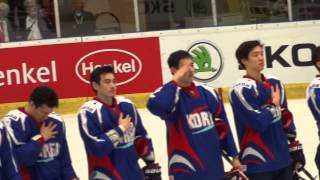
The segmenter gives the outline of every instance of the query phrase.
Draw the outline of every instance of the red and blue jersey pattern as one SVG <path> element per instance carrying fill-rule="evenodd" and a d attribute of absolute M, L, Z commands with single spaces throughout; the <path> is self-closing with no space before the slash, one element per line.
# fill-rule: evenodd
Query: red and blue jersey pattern
<path fill-rule="evenodd" d="M 22 180 L 21 176 L 19 174 L 17 165 L 12 152 L 12 149 L 10 140 L 2 124 L 2 122 L 0 122 L 0 180 Z"/>
<path fill-rule="evenodd" d="M 36 122 L 30 115 L 25 112 L 23 108 L 10 111 L 4 118 L 4 123 L 13 144 L 13 151 L 16 158 L 20 173 L 23 179 L 24 180 L 54 180 L 58 179 L 63 180 L 70 180 L 77 177 L 72 166 L 65 133 L 65 125 L 60 115 L 54 113 L 50 113 L 47 119 L 41 123 Z M 45 142 L 44 142 L 43 138 L 35 138 L 40 136 L 40 128 L 43 123 L 47 124 L 52 123 L 58 125 L 54 130 L 58 132 L 55 137 Z"/>
<path fill-rule="evenodd" d="M 148 101 L 147 106 L 150 112 L 164 120 L 167 128 L 167 140 L 169 171 L 169 176 L 176 180 L 199 180 L 209 180 L 222 179 L 225 174 L 222 160 L 221 151 L 224 150 L 228 153 L 228 155 L 233 157 L 237 155 L 237 151 L 229 125 L 222 101 L 218 95 L 213 89 L 203 85 L 197 85 L 193 83 L 190 87 L 184 88 L 179 87 L 174 81 L 167 83 L 155 91 L 150 97 Z M 228 132 L 227 137 L 220 142 L 215 126 L 214 122 L 216 118 L 222 119 L 227 126 Z"/>
<path fill-rule="evenodd" d="M 281 97 L 280 102 L 281 110 L 290 113 L 292 113 L 288 110 L 284 87 L 280 80 L 275 77 L 262 75 L 262 81 L 256 80 L 248 76 L 244 76 L 242 79 L 238 80 L 234 86 L 230 90 L 229 96 L 232 107 L 240 148 L 240 159 L 243 164 L 247 166 L 247 172 L 249 173 L 266 172 L 280 169 L 290 165 L 291 160 L 288 148 L 288 139 L 287 135 L 292 132 L 295 133 L 295 127 L 293 121 L 287 125 L 283 125 L 284 117 L 282 116 L 274 117 L 268 106 L 272 103 L 272 88 L 279 87 Z"/>
<path fill-rule="evenodd" d="M 80 134 L 84 143 L 88 159 L 89 175 L 89 179 L 100 179 L 123 180 L 144 180 L 143 175 L 138 163 L 138 157 L 134 145 L 135 138 L 140 137 L 147 137 L 147 133 L 142 123 L 140 116 L 133 103 L 128 99 L 117 95 L 113 100 L 114 101 L 113 106 L 108 106 L 96 98 L 85 103 L 80 109 L 78 116 Z M 123 133 L 118 126 L 118 121 L 120 113 L 124 113 L 124 116 L 129 115 L 133 124 L 133 127 Z M 114 144 L 112 140 L 107 134 L 107 133 L 115 129 L 120 137 L 120 141 L 118 144 Z M 153 150 L 152 146 L 151 144 L 152 152 Z"/>
<path fill-rule="evenodd" d="M 316 121 L 318 129 L 320 128 L 320 75 L 317 75 L 317 77 L 313 79 L 313 80 L 308 87 L 306 93 L 307 100 L 309 108 L 311 111 L 313 116 Z"/>

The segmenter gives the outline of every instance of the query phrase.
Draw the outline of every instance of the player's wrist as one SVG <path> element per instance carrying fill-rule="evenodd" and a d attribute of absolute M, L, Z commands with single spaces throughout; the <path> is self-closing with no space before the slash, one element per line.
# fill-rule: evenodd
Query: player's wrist
<path fill-rule="evenodd" d="M 281 107 L 280 106 L 275 104 L 270 104 L 272 105 L 267 105 L 267 108 L 271 113 L 274 119 L 275 118 L 281 117 Z"/>
<path fill-rule="evenodd" d="M 121 124 L 118 126 L 122 133 L 124 133 L 126 130 L 126 128 L 122 125 Z"/>
<path fill-rule="evenodd" d="M 34 136 L 31 138 L 31 139 L 37 142 L 41 145 L 43 145 L 46 141 L 42 134 L 38 134 Z"/>
<path fill-rule="evenodd" d="M 233 156 L 232 159 L 233 160 L 239 160 L 239 155 L 235 155 L 237 156 Z"/>

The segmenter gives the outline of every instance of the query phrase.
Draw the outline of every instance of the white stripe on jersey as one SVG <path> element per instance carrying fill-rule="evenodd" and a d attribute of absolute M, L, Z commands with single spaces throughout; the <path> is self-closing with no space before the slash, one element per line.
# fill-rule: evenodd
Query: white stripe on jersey
<path fill-rule="evenodd" d="M 313 80 L 308 87 L 306 91 L 306 96 L 308 100 L 310 98 L 313 105 L 313 106 L 317 112 L 319 114 L 320 114 L 320 110 L 316 103 L 316 95 L 315 90 L 320 88 L 320 78 L 318 77 L 314 78 Z"/>
<path fill-rule="evenodd" d="M 243 152 L 241 159 L 243 160 L 245 157 L 251 155 L 256 157 L 260 159 L 264 162 L 266 162 L 266 159 L 256 150 L 251 147 L 247 147 Z"/>
<path fill-rule="evenodd" d="M 106 140 L 100 139 L 90 134 L 88 128 L 87 124 L 88 120 L 86 116 L 87 111 L 86 113 L 86 111 L 81 111 L 79 112 L 80 116 L 80 125 L 84 131 L 87 136 L 93 140 L 97 142 L 102 142 Z"/>
<path fill-rule="evenodd" d="M 18 169 L 18 168 L 17 164 L 14 158 L 13 157 L 12 155 L 11 157 L 11 161 L 12 161 L 16 172 L 20 171 Z M 11 141 L 8 133 L 6 133 L 7 138 L 10 148 L 11 152 L 13 148 L 12 143 Z"/>
<path fill-rule="evenodd" d="M 6 128 L 8 134 L 9 134 L 15 145 L 20 145 L 25 144 L 27 143 L 19 141 L 16 137 L 15 137 L 13 129 L 11 127 L 11 119 L 10 119 L 7 117 L 5 117 L 3 123 L 4 121 L 4 124 Z M 25 119 L 21 119 L 22 127 L 24 127 L 24 123 Z"/>
<path fill-rule="evenodd" d="M 169 169 L 170 167 L 170 166 L 176 163 L 184 164 L 185 165 L 191 169 L 195 172 L 196 172 L 196 170 L 194 166 L 184 157 L 180 155 L 179 155 L 176 154 L 172 156 L 169 162 Z"/>
<path fill-rule="evenodd" d="M 176 109 L 176 104 L 177 104 L 179 100 L 179 96 L 181 88 L 177 86 L 177 87 L 174 100 L 174 105 L 171 111 L 172 112 L 174 112 Z"/>

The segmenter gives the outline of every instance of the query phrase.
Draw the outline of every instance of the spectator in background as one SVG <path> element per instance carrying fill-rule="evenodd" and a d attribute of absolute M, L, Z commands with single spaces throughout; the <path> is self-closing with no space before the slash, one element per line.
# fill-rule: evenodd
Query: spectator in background
<path fill-rule="evenodd" d="M 26 0 L 24 4 L 27 12 L 26 23 L 25 22 L 26 28 L 25 26 L 25 31 L 23 39 L 26 40 L 38 40 L 40 39 L 53 37 L 53 33 L 48 29 L 47 25 L 42 16 L 40 16 L 39 11 L 39 7 L 37 3 L 33 0 Z"/>
<path fill-rule="evenodd" d="M 41 13 L 43 16 L 49 30 L 50 29 L 51 31 L 55 31 L 55 22 L 54 9 L 53 0 L 42 0 L 40 3 L 41 9 Z"/>
<path fill-rule="evenodd" d="M 2 2 L 0 2 L 0 43 L 12 41 L 13 39 L 14 38 L 10 36 L 12 31 L 12 27 L 7 18 L 7 16 L 9 12 L 9 7 L 6 3 Z"/>
<path fill-rule="evenodd" d="M 10 21 L 14 31 L 23 31 L 25 26 L 25 22 L 26 14 L 24 3 L 25 0 L 8 0 L 9 8 L 10 6 L 9 19 Z M 16 16 L 18 21 L 16 23 Z"/>
<path fill-rule="evenodd" d="M 70 13 L 65 14 L 61 20 L 62 37 L 83 36 L 90 35 L 94 35 L 96 34 L 95 29 L 95 18 L 92 13 L 84 11 L 84 1 L 82 0 L 72 0 L 72 12 Z"/>

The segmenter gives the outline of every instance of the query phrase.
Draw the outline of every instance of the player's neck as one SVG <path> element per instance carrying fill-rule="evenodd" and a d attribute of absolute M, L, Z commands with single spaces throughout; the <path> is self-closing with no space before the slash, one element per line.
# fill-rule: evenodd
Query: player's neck
<path fill-rule="evenodd" d="M 113 97 L 111 97 L 101 96 L 97 95 L 97 98 L 105 104 L 109 106 L 112 106 L 113 104 Z"/>
<path fill-rule="evenodd" d="M 262 81 L 261 71 L 259 71 L 247 70 L 247 75 L 257 80 Z"/>
<path fill-rule="evenodd" d="M 41 122 L 41 121 L 35 118 L 34 112 L 34 108 L 30 106 L 32 105 L 29 104 L 28 105 L 24 107 L 24 111 L 30 116 L 31 116 L 33 120 L 37 122 Z"/>
<path fill-rule="evenodd" d="M 192 82 L 180 82 L 178 85 L 183 88 L 190 87 L 192 84 Z"/>

